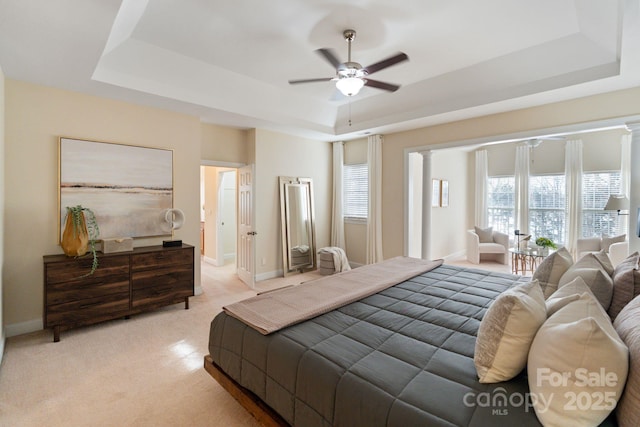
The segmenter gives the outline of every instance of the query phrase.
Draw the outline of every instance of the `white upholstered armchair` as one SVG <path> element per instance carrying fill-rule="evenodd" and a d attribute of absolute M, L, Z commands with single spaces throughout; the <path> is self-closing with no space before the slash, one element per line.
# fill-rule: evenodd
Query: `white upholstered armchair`
<path fill-rule="evenodd" d="M 593 252 L 597 252 L 604 250 L 608 255 L 614 267 L 624 260 L 629 254 L 629 244 L 625 234 L 611 237 L 607 236 L 597 237 L 578 239 L 576 250 L 577 259 L 581 258 L 588 253 Z"/>
<path fill-rule="evenodd" d="M 509 235 L 496 231 L 478 229 L 481 235 L 474 230 L 468 230 L 467 235 L 467 260 L 472 263 L 479 264 L 481 260 L 493 260 L 505 264 L 509 264 Z"/>

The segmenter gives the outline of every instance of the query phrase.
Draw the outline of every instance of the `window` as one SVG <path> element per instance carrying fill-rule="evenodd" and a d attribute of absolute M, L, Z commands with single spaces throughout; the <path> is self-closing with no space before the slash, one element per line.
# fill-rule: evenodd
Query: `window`
<path fill-rule="evenodd" d="M 529 177 L 529 211 L 528 232 L 533 238 L 547 237 L 559 244 L 564 244 L 566 225 L 566 191 L 564 174 L 550 174 L 546 175 L 534 175 Z M 603 210 L 610 195 L 621 193 L 621 175 L 619 171 L 611 172 L 583 172 L 582 199 L 583 204 L 582 227 L 582 237 L 594 237 L 602 234 L 613 235 L 623 234 L 621 217 L 615 212 Z M 488 177 L 488 194 L 487 207 L 488 223 L 493 229 L 510 235 L 514 231 L 515 181 L 514 176 Z"/>
<path fill-rule="evenodd" d="M 603 210 L 611 194 L 620 194 L 621 190 L 621 178 L 619 170 L 614 172 L 596 172 L 583 174 L 583 195 L 582 200 L 583 204 L 582 237 L 594 237 L 602 234 L 613 235 L 620 234 L 620 218 L 617 212 L 607 211 Z"/>
<path fill-rule="evenodd" d="M 512 176 L 506 176 L 504 177 L 488 177 L 487 219 L 488 223 L 493 229 L 510 235 L 514 230 L 515 178 Z"/>
<path fill-rule="evenodd" d="M 367 219 L 368 213 L 368 168 L 366 163 L 361 164 L 356 164 L 344 165 L 343 174 L 344 218 L 353 219 Z"/>
<path fill-rule="evenodd" d="M 530 176 L 529 181 L 529 228 L 528 233 L 535 238 L 542 237 L 547 237 L 557 243 L 564 243 L 565 233 L 565 211 L 566 203 L 565 180 L 564 174 L 556 174 L 552 175 L 544 175 Z"/>

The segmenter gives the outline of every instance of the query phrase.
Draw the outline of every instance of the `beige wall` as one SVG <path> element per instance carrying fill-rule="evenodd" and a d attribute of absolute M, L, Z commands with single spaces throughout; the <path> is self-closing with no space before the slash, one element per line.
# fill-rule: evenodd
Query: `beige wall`
<path fill-rule="evenodd" d="M 473 210 L 473 204 L 468 203 L 468 193 L 476 189 L 468 189 L 468 156 L 466 151 L 452 149 L 435 151 L 432 155 L 432 179 L 448 180 L 449 189 L 449 207 L 433 207 L 431 212 L 432 216 L 432 222 L 431 231 L 432 235 L 431 246 L 431 257 L 435 259 L 445 257 L 464 250 L 466 244 L 465 235 L 467 216 L 467 210 Z"/>
<path fill-rule="evenodd" d="M 317 249 L 330 244 L 331 195 L 331 170 L 332 148 L 329 142 L 317 141 L 265 130 L 254 130 L 253 134 L 255 138 L 253 145 L 255 149 L 255 183 L 256 242 L 256 265 L 257 279 L 260 280 L 282 274 L 283 267 L 282 260 L 281 225 L 278 176 L 309 177 L 313 179 Z"/>
<path fill-rule="evenodd" d="M 579 139 L 583 141 L 583 171 L 606 171 L 620 169 L 621 140 L 623 135 L 629 134 L 628 130 L 620 129 L 609 130 L 571 135 L 566 139 Z M 537 147 L 532 149 L 530 153 L 531 164 L 530 168 L 531 174 L 564 173 L 565 145 L 565 140 L 545 140 Z M 518 143 L 493 144 L 486 147 L 488 157 L 488 168 L 489 176 L 515 175 L 515 150 Z"/>
<path fill-rule="evenodd" d="M 0 160 L 0 242 L 4 242 L 4 225 L 5 199 L 4 195 L 5 191 L 5 78 L 2 70 L 0 67 Z M 4 293 L 4 245 L 0 243 L 0 363 L 2 360 L 6 336 L 5 327 L 3 303 L 4 299 L 3 295 Z"/>
<path fill-rule="evenodd" d="M 248 152 L 248 141 L 249 131 L 245 130 L 225 127 L 212 124 L 201 123 L 201 159 L 220 162 L 235 163 L 240 163 L 245 164 L 249 163 Z"/>
<path fill-rule="evenodd" d="M 186 217 L 185 226 L 175 232 L 175 237 L 199 248 L 199 168 L 201 156 L 201 125 L 198 118 L 157 109 L 6 79 L 6 111 L 5 155 L 10 161 L 5 163 L 5 180 L 10 183 L 5 192 L 5 220 L 9 226 L 4 236 L 4 246 L 8 248 L 4 273 L 4 321 L 9 335 L 41 329 L 43 300 L 42 255 L 61 253 L 57 236 L 58 170 L 58 136 L 64 136 L 174 150 L 174 206 L 183 210 Z M 162 238 L 136 239 L 135 246 L 161 243 Z M 196 257 L 196 287 L 200 287 L 200 258 Z"/>
<path fill-rule="evenodd" d="M 640 88 L 631 89 L 514 111 L 427 127 L 409 131 L 384 135 L 383 154 L 383 245 L 385 258 L 404 254 L 404 159 L 405 149 L 444 143 L 469 140 L 530 132 L 535 135 L 538 130 L 613 118 L 640 115 Z M 464 233 L 465 227 L 473 224 L 460 225 L 460 233 Z M 436 248 L 440 242 L 433 242 L 432 249 Z"/>

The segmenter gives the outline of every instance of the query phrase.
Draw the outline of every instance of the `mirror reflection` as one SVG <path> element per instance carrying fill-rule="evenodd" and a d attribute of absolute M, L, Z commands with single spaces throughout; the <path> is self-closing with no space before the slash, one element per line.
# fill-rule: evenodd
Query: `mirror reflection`
<path fill-rule="evenodd" d="M 315 268 L 315 233 L 313 217 L 312 182 L 310 178 L 280 177 L 281 210 L 282 219 L 283 266 L 285 275 Z"/>

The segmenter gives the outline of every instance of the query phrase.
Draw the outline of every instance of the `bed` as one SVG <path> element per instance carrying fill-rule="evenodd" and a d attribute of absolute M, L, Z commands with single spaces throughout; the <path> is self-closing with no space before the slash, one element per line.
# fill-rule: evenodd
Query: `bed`
<path fill-rule="evenodd" d="M 357 301 L 270 334 L 264 335 L 225 312 L 219 313 L 210 324 L 209 355 L 205 357 L 205 368 L 251 412 L 266 425 L 371 427 L 376 426 L 541 426 L 527 399 L 510 399 L 506 396 L 526 396 L 529 388 L 525 372 L 510 381 L 493 384 L 479 384 L 473 358 L 476 334 L 483 316 L 494 299 L 504 291 L 529 279 L 507 274 L 458 267 L 445 264 Z M 615 426 L 614 417 L 610 417 L 601 425 Z"/>

